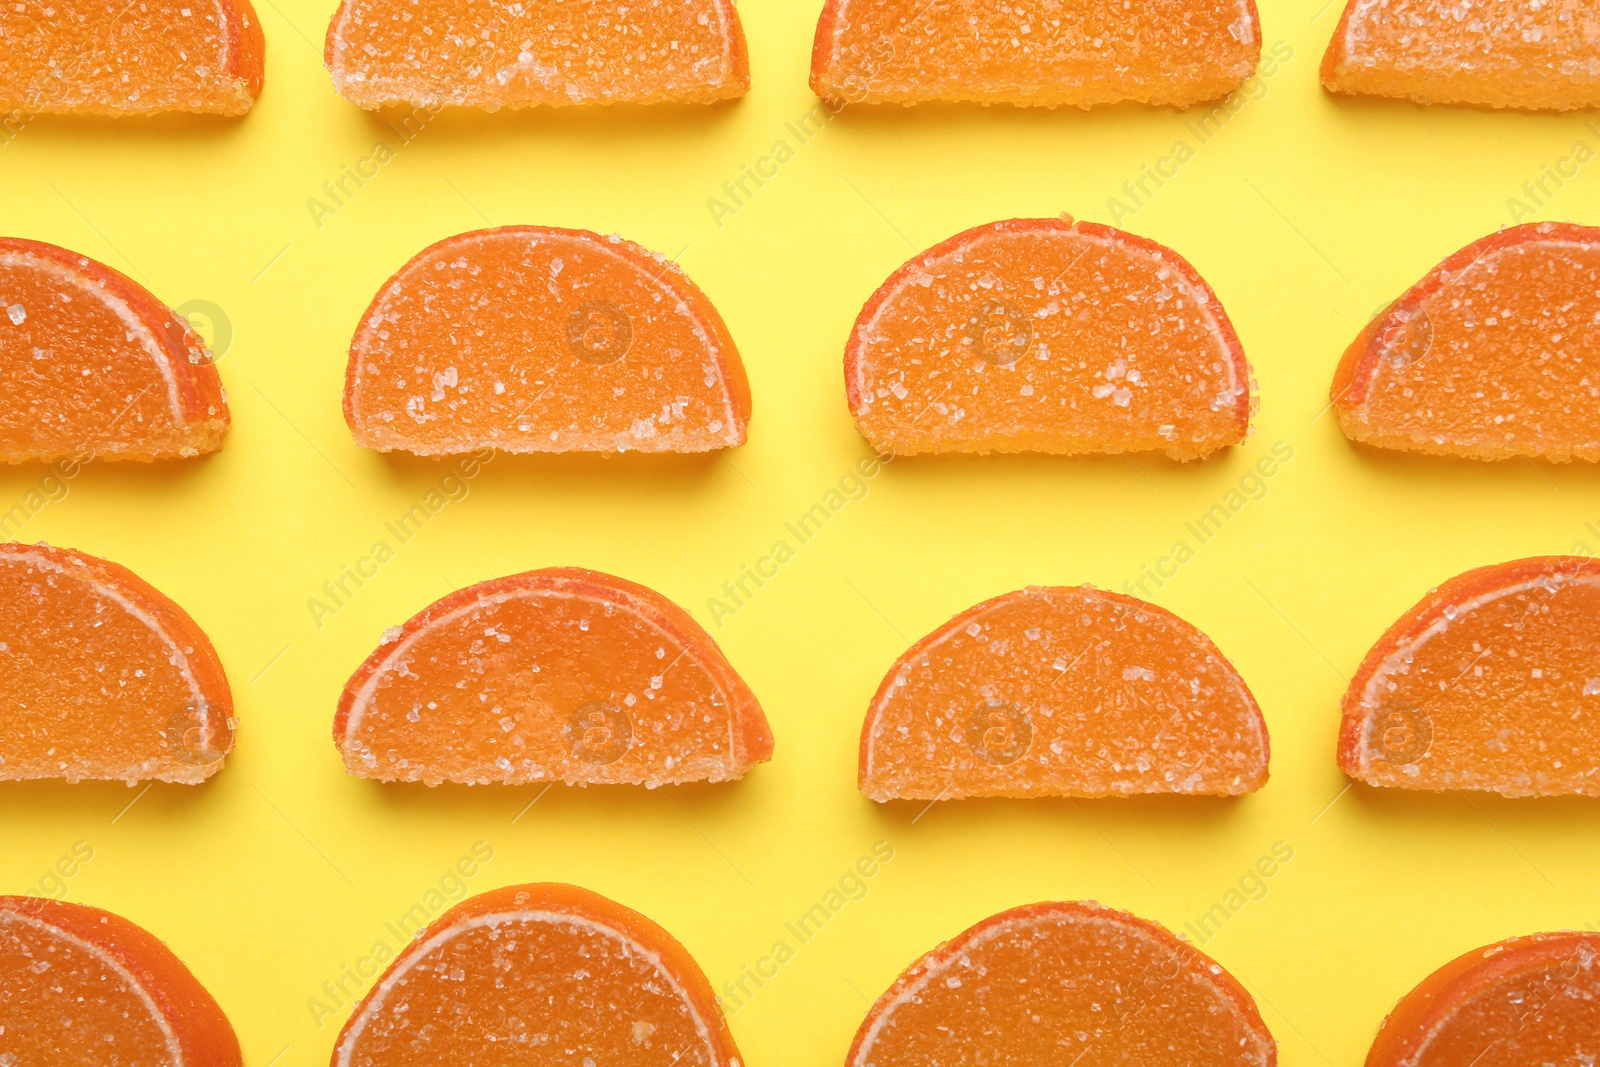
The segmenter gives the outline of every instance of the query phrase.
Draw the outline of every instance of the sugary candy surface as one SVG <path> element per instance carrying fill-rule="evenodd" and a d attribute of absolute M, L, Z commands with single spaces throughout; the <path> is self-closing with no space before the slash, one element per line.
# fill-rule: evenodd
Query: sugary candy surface
<path fill-rule="evenodd" d="M 471 1064 L 475 1067 L 520 1067 L 529 1063 L 626 1064 L 641 1067 L 738 1067 L 741 1059 L 703 974 L 683 946 L 650 920 L 591 892 L 564 884 L 513 885 L 467 899 L 426 928 L 394 961 L 355 1010 L 335 1046 L 331 1067 L 411 1067 L 422 1064 Z"/>
<path fill-rule="evenodd" d="M 0 544 L 0 779 L 49 778 L 198 783 L 218 771 L 233 743 L 232 699 L 220 662 L 207 637 L 181 608 L 121 566 L 71 550 L 11 543 Z"/>
<path fill-rule="evenodd" d="M 366 108 L 409 104 L 420 107 L 470 106 L 488 109 L 616 103 L 706 103 L 743 96 L 750 86 L 746 40 L 731 0 L 517 0 L 343 0 L 328 28 L 324 58 L 339 94 Z"/>
<path fill-rule="evenodd" d="M 1397 621 L 1368 653 L 1344 697 L 1339 762 L 1345 773 L 1373 785 L 1422 790 L 1480 790 L 1515 796 L 1600 793 L 1600 562 L 1576 556 L 1531 558 L 1471 570 L 1441 585 Z"/>
<path fill-rule="evenodd" d="M 1098 796 L 1149 793 L 1241 794 L 1261 788 L 1268 774 L 1269 742 L 1264 720 L 1243 680 L 1207 636 L 1159 607 L 1094 588 L 1026 588 L 970 608 L 915 645 L 889 670 L 862 726 L 860 790 L 873 799 L 947 799 L 974 796 Z"/>
<path fill-rule="evenodd" d="M 699 452 L 743 444 L 750 410 L 750 393 L 736 348 L 710 301 L 668 259 L 613 236 L 526 226 L 472 232 L 447 239 L 423 251 L 396 274 L 374 298 L 351 343 L 343 409 L 356 440 L 367 447 L 426 455 L 464 453 L 490 447 L 512 452 Z"/>
<path fill-rule="evenodd" d="M 219 449 L 231 419 L 222 384 L 204 343 L 187 323 L 134 282 L 108 267 L 59 247 L 20 239 L 0 238 L 0 461 L 118 459 L 145 461 L 198 455 Z"/>
<path fill-rule="evenodd" d="M 116 915 L 83 905 L 36 897 L 0 897 L 0 1056 L 9 1067 L 238 1067 L 242 1062 L 238 1041 L 222 1010 L 179 959 L 154 936 Z"/>
<path fill-rule="evenodd" d="M 911 104 L 924 101 L 957 101 L 1051 107 L 1066 105 L 1086 108 L 1124 100 L 1184 106 L 1224 97 L 1251 76 L 1262 51 L 1259 21 L 1253 0 L 1150 0 L 1138 4 L 1095 0 L 829 0 L 817 25 L 810 82 L 814 91 L 829 102 Z"/>
<path fill-rule="evenodd" d="M 1057 453 L 1163 451 L 1177 459 L 1194 459 L 1246 439 L 1252 407 L 1250 372 L 1236 334 L 1216 297 L 1188 263 L 1169 249 L 1109 227 L 1057 219 L 1007 221 L 971 229 L 912 259 L 891 277 L 860 312 L 845 355 L 848 402 L 861 433 L 882 453 L 1037 451 Z"/>
<path fill-rule="evenodd" d="M 1528 457 L 1557 461 L 1600 460 L 1600 228 L 1542 222 L 1510 228 L 1481 239 L 1451 256 L 1374 320 L 1346 351 L 1329 393 L 1343 429 L 1350 439 L 1374 446 L 1487 460 Z"/>
<path fill-rule="evenodd" d="M 846 1067 L 983 1067 L 1018 1064 L 1073 1064 L 1088 1067 L 1273 1067 L 1277 1049 L 1249 994 L 1220 965 L 1158 926 L 1129 914 L 1086 902 L 1038 904 L 1006 911 L 981 922 L 914 963 L 875 1004 L 858 1031 Z"/>
<path fill-rule="evenodd" d="M 248 111 L 263 87 L 263 32 L 249 0 L 215 0 L 205 4 L 182 0 L 73 0 L 67 4 L 45 0 L 11 0 L 0 7 L 0 114 L 76 113 L 114 116 L 151 114 L 172 111 L 240 115 Z"/>
<path fill-rule="evenodd" d="M 1465 104 L 1543 110 L 1562 110 L 1600 106 L 1600 25 L 1592 5 L 1584 0 L 1453 0 L 1350 0 L 1322 60 L 1321 81 L 1331 91 L 1406 99 L 1425 104 Z"/>
<path fill-rule="evenodd" d="M 345 686 L 333 734 L 352 775 L 399 781 L 521 784 L 535 782 L 659 784 L 734 779 L 772 754 L 772 736 L 757 701 L 711 639 L 683 610 L 649 589 L 595 572 L 563 567 L 492 580 L 449 595 L 392 632 Z"/>
<path fill-rule="evenodd" d="M 1600 1034 L 1600 938 L 1592 933 L 1560 932 L 1516 937 L 1466 953 L 1430 976 L 1403 998 L 1384 1023 L 1366 1061 L 1366 1067 L 1455 1067 L 1469 1063 L 1481 1067 L 1524 1067 L 1547 1064 L 1584 1064 L 1592 1055 L 1596 1034 Z"/>

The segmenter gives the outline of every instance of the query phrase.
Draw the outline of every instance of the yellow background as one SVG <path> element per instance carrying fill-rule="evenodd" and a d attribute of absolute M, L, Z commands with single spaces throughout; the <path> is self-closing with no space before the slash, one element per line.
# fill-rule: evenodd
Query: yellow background
<path fill-rule="evenodd" d="M 494 849 L 470 890 L 539 879 L 581 883 L 647 913 L 682 939 L 718 987 L 751 966 L 879 840 L 895 857 L 731 1019 L 735 1036 L 754 1067 L 838 1065 L 869 1002 L 917 955 L 993 911 L 1038 899 L 1095 898 L 1180 929 L 1220 902 L 1278 841 L 1295 855 L 1204 947 L 1251 988 L 1291 1067 L 1359 1064 L 1382 1016 L 1418 979 L 1459 952 L 1515 933 L 1600 924 L 1600 810 L 1593 801 L 1383 795 L 1348 785 L 1332 761 L 1340 693 L 1366 648 L 1427 587 L 1469 566 L 1600 543 L 1600 476 L 1593 467 L 1455 462 L 1354 450 L 1322 408 L 1337 357 L 1370 315 L 1455 248 L 1512 221 L 1508 199 L 1583 143 L 1600 148 L 1586 115 L 1538 116 L 1330 99 L 1315 72 L 1339 11 L 1320 0 L 1267 0 L 1263 39 L 1293 54 L 1203 146 L 1184 126 L 1201 114 L 1123 106 L 1089 113 L 934 107 L 841 115 L 804 146 L 784 126 L 816 106 L 805 82 L 818 0 L 745 0 L 754 90 L 731 107 L 441 115 L 403 146 L 391 127 L 335 97 L 320 61 L 329 0 L 259 0 L 268 43 L 266 93 L 244 120 L 34 121 L 0 149 L 0 231 L 70 246 L 131 274 L 172 305 L 211 301 L 234 333 L 220 364 L 236 422 L 221 454 L 162 467 L 95 464 L 20 532 L 122 561 L 186 607 L 212 636 L 232 679 L 241 727 L 228 768 L 205 786 L 0 785 L 0 892 L 64 890 L 44 876 L 81 841 L 94 855 L 63 882 L 67 898 L 116 910 L 166 939 L 225 1006 L 252 1067 L 325 1064 L 344 1011 L 317 1022 L 309 1005 L 481 840 Z M 840 357 L 853 317 L 877 285 L 912 253 L 967 227 L 1000 218 L 1059 214 L 1110 222 L 1112 196 L 1184 138 L 1195 156 L 1122 226 L 1177 248 L 1213 284 L 1236 326 L 1259 379 L 1260 411 L 1249 443 L 1200 465 L 1149 458 L 952 458 L 891 464 L 714 636 L 763 702 L 777 737 L 776 759 L 733 786 L 668 790 L 385 787 L 347 777 L 328 735 L 339 689 L 382 632 L 455 587 L 528 568 L 579 563 L 650 584 L 710 623 L 706 602 L 868 453 L 844 406 Z M 620 233 L 680 260 L 725 315 L 755 392 L 749 445 L 713 458 L 498 457 L 320 629 L 306 602 L 441 480 L 443 465 L 364 452 L 350 441 L 339 408 L 346 344 L 372 293 L 409 255 L 446 234 L 501 223 L 543 223 Z M 931 809 L 874 806 L 854 790 L 860 716 L 882 674 L 906 644 L 979 599 L 1030 583 L 1122 585 L 1160 557 L 1279 440 L 1295 455 L 1153 598 L 1209 632 L 1254 688 L 1273 733 L 1272 782 L 1249 798 L 944 803 Z M 706 202 L 782 139 L 795 156 L 720 228 Z M 1600 164 L 1587 164 L 1533 217 L 1600 222 Z M 320 227 L 307 203 L 384 140 L 394 156 Z M 43 468 L 0 471 L 0 510 L 26 497 Z"/>

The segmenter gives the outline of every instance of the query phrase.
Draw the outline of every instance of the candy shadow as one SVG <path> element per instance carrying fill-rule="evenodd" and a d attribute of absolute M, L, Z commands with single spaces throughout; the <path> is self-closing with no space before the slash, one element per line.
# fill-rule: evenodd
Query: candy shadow
<path fill-rule="evenodd" d="M 749 776 L 737 782 L 670 784 L 651 789 L 638 785 L 567 785 L 560 782 L 507 786 L 446 783 L 431 787 L 421 783 L 386 783 L 365 779 L 350 779 L 351 786 L 366 791 L 371 802 L 396 819 L 470 819 L 481 828 L 519 828 L 574 812 L 632 828 L 669 820 L 696 826 L 701 820 L 714 821 L 735 804 L 749 799 Z"/>
<path fill-rule="evenodd" d="M 80 833 L 91 827 L 97 836 L 135 817 L 169 821 L 198 813 L 201 805 L 217 791 L 215 783 L 220 776 L 227 773 L 225 769 L 204 782 L 195 785 L 159 782 L 140 782 L 130 786 L 121 782 L 87 781 L 73 783 L 52 779 L 0 782 L 0 823 L 21 824 L 24 820 L 37 821 L 41 811 L 79 827 Z"/>
<path fill-rule="evenodd" d="M 1350 798 L 1366 816 L 1390 825 L 1427 831 L 1445 823 L 1515 828 L 1592 827 L 1600 824 L 1600 797 L 1560 796 L 1512 798 L 1493 793 L 1456 791 L 1438 792 L 1377 787 L 1355 782 L 1350 792 Z"/>
<path fill-rule="evenodd" d="M 80 145 L 87 137 L 101 145 L 114 148 L 121 145 L 136 145 L 144 148 L 175 147 L 200 141 L 215 142 L 243 136 L 246 117 L 179 113 L 118 117 L 40 113 L 25 117 L 23 125 L 18 129 L 14 122 L 6 127 L 12 138 L 65 141 Z"/>
<path fill-rule="evenodd" d="M 1145 105 L 1131 100 L 1084 109 L 1075 106 L 1047 107 L 1024 107 L 1012 105 L 947 102 L 927 102 L 909 106 L 894 104 L 851 104 L 835 113 L 831 123 L 840 129 L 859 133 L 877 140 L 895 133 L 934 131 L 949 133 L 1022 130 L 1030 132 L 1093 128 L 1120 130 L 1145 117 L 1156 128 L 1165 129 L 1171 119 L 1189 113 L 1205 114 L 1225 101 L 1221 99 L 1187 108 Z"/>
<path fill-rule="evenodd" d="M 1451 492 L 1464 489 L 1505 489 L 1517 486 L 1531 486 L 1548 489 L 1571 488 L 1600 492 L 1600 464 L 1579 460 L 1563 463 L 1553 463 L 1524 457 L 1489 461 L 1380 448 L 1347 440 L 1330 413 L 1331 426 L 1322 431 L 1324 435 L 1335 437 L 1346 450 L 1364 474 L 1378 480 Z"/>
<path fill-rule="evenodd" d="M 1245 815 L 1247 797 L 1225 797 L 1194 795 L 1148 794 L 1124 797 L 1076 798 L 1048 797 L 1022 798 L 996 798 L 978 797 L 938 801 L 893 801 L 878 803 L 862 797 L 861 802 L 870 806 L 881 824 L 902 832 L 934 820 L 945 830 L 993 829 L 996 824 L 1021 816 L 1031 823 L 1041 814 L 1052 822 L 1078 825 L 1096 833 L 1109 829 L 1147 836 L 1152 829 L 1163 834 L 1179 832 L 1209 832 Z"/>
<path fill-rule="evenodd" d="M 469 141 L 477 144 L 498 139 L 536 137 L 569 141 L 576 146 L 602 145 L 613 149 L 618 141 L 680 143 L 698 133 L 711 134 L 735 119 L 740 100 L 705 104 L 617 104 L 596 106 L 536 107 L 490 111 L 469 107 L 448 107 L 433 113 L 404 106 L 361 112 L 372 134 L 398 136 L 405 142 L 425 131 L 430 139 Z"/>
<path fill-rule="evenodd" d="M 470 493 L 507 493 L 573 499 L 654 497 L 675 498 L 704 487 L 724 461 L 719 453 L 651 454 L 634 452 L 618 454 L 578 453 L 497 453 L 491 461 L 479 465 L 476 475 L 464 478 L 461 457 L 418 457 L 405 452 L 379 453 L 378 473 L 396 487 L 418 496 L 448 485 L 466 485 Z"/>

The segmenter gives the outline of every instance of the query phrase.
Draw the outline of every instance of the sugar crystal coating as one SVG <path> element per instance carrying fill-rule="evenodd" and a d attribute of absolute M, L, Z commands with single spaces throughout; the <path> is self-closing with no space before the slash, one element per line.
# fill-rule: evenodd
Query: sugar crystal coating
<path fill-rule="evenodd" d="M 0 897 L 0 1061 L 8 1067 L 67 1064 L 94 1067 L 238 1067 L 242 1062 L 238 1041 L 221 1009 L 183 964 L 154 936 L 115 915 L 82 905 L 39 897 Z"/>
<path fill-rule="evenodd" d="M 1374 446 L 1490 460 L 1527 456 L 1555 461 L 1600 459 L 1600 228 L 1541 222 L 1510 228 L 1481 239 L 1448 258 L 1374 320 L 1346 351 L 1330 391 L 1342 427 L 1349 438 Z"/>
<path fill-rule="evenodd" d="M 1523 1067 L 1548 1064 L 1584 1065 L 1595 1058 L 1596 1035 L 1600 1033 L 1600 938 L 1591 932 L 1556 932 L 1514 937 L 1467 953 L 1436 971 L 1403 998 L 1383 1024 L 1366 1061 L 1367 1067 L 1454 1067 L 1470 1063 L 1478 1067 Z"/>
<path fill-rule="evenodd" d="M 848 1067 L 981 1067 L 1004 1064 L 1072 1064 L 1087 1067 L 1274 1067 L 1277 1048 L 1248 993 L 1215 962 L 1158 926 L 1123 912 L 1085 903 L 1041 903 L 993 915 L 921 958 L 877 1001 L 862 1024 L 846 1061 Z"/>
<path fill-rule="evenodd" d="M 1326 88 L 1338 92 L 1408 99 L 1425 104 L 1464 104 L 1544 110 L 1587 108 L 1600 105 L 1600 21 L 1591 2 L 1579 0 L 1349 0 L 1322 62 L 1321 79 Z"/>
<path fill-rule="evenodd" d="M 177 316 L 136 283 L 109 268 L 54 245 L 0 237 L 0 370 L 0 462 L 62 459 L 151 460 L 193 456 L 219 449 L 231 419 L 221 382 L 204 342 Z"/>
<path fill-rule="evenodd" d="M 70 550 L 12 543 L 0 545 L 0 779 L 49 778 L 200 782 L 220 769 L 233 741 L 232 700 L 222 668 L 205 634 L 178 606 L 120 566 Z"/>
<path fill-rule="evenodd" d="M 842 103 L 915 103 L 923 101 L 957 101 L 1053 107 L 1063 105 L 1087 107 L 1126 100 L 1184 106 L 1225 96 L 1252 75 L 1261 52 L 1259 21 L 1253 0 L 1148 0 L 1137 5 L 1110 0 L 928 0 L 829 0 L 819 22 L 813 52 L 811 86 L 823 98 Z"/>
<path fill-rule="evenodd" d="M 1059 219 L 1004 221 L 968 230 L 909 261 L 881 287 L 859 315 L 846 350 L 845 371 L 848 400 L 860 431 L 882 453 L 1037 451 L 1067 453 L 1160 450 L 1177 459 L 1195 459 L 1245 439 L 1253 404 L 1249 369 L 1238 340 L 1216 297 L 1186 262 L 1169 249 L 1108 227 Z"/>
<path fill-rule="evenodd" d="M 557 779 L 571 784 L 649 784 L 737 779 L 753 764 L 770 758 L 773 741 L 760 707 L 708 635 L 682 610 L 648 589 L 591 571 L 564 567 L 498 579 L 460 591 L 421 612 L 370 657 L 347 684 L 333 732 L 351 774 L 394 781 L 516 784 Z"/>
<path fill-rule="evenodd" d="M 366 108 L 406 104 L 422 107 L 471 106 L 487 109 L 619 103 L 704 103 L 743 96 L 750 84 L 745 39 L 731 0 L 662 0 L 652 3 L 605 0 L 344 0 L 329 25 L 324 56 L 339 94 Z"/>
<path fill-rule="evenodd" d="M 1478 790 L 1517 796 L 1573 794 L 1600 796 L 1600 563 L 1583 557 L 1540 557 L 1474 569 L 1445 582 L 1399 619 L 1371 649 L 1344 697 L 1339 762 L 1345 773 L 1373 785 L 1422 790 Z"/>
<path fill-rule="evenodd" d="M 628 242 L 582 231 L 523 226 L 470 232 L 435 244 L 412 259 L 376 295 L 352 341 L 346 378 L 345 415 L 358 441 L 368 447 L 430 455 L 470 452 L 491 447 L 513 452 L 698 452 L 743 444 L 750 408 L 749 390 L 736 348 L 711 303 L 671 261 Z"/>
<path fill-rule="evenodd" d="M 959 615 L 908 650 L 887 674 L 867 714 L 861 739 L 860 786 L 874 800 L 959 798 L 973 796 L 1094 796 L 1164 793 L 1239 794 L 1257 789 L 1266 781 L 1269 747 L 1265 723 L 1246 685 L 1210 640 L 1193 627 L 1151 604 L 1089 588 L 1031 588 L 989 600 Z"/>
<path fill-rule="evenodd" d="M 53 3 L 49 0 L 9 0 L 0 6 L 0 114 L 76 113 L 121 116 L 175 111 L 237 115 L 247 112 L 262 89 L 263 34 L 249 0 L 77 0 Z"/>
<path fill-rule="evenodd" d="M 647 918 L 576 886 L 548 885 L 510 886 L 467 899 L 420 933 L 378 980 L 342 1031 L 333 1055 L 332 1067 L 394 1067 L 454 1063 L 498 1067 L 539 1062 L 636 1065 L 640 1067 L 739 1067 L 739 1055 L 702 973 L 681 945 Z"/>

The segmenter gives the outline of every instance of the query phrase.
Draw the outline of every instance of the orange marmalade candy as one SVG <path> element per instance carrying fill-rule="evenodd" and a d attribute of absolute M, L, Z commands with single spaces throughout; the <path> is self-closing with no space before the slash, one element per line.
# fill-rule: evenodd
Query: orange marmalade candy
<path fill-rule="evenodd" d="M 1250 371 L 1238 339 L 1216 296 L 1184 259 L 1160 245 L 1109 227 L 1060 219 L 1004 221 L 970 229 L 914 258 L 884 282 L 858 317 L 845 354 L 848 403 L 860 431 L 880 453 L 1019 452 L 1085 453 L 1160 450 L 1177 459 L 1195 459 L 1246 439 L 1252 407 Z"/>
<path fill-rule="evenodd" d="M 0 1059 L 20 1067 L 236 1067 L 243 1064 L 238 1039 L 220 1007 L 182 962 L 155 936 L 114 914 L 78 904 L 34 897 L 0 896 Z"/>
<path fill-rule="evenodd" d="M 487 109 L 615 103 L 707 103 L 744 96 L 750 87 L 746 41 L 732 0 L 526 0 L 511 5 L 485 0 L 342 0 L 327 30 L 324 59 L 339 94 L 367 109 L 406 104 L 422 107 L 469 106 Z"/>
<path fill-rule="evenodd" d="M 847 1057 L 847 1067 L 969 1067 L 1050 1063 L 1085 1067 L 1274 1067 L 1277 1047 L 1246 990 L 1214 961 L 1154 923 L 1090 902 L 1048 902 L 1007 910 L 982 921 L 914 962 L 876 1002 L 861 1025 Z"/>
<path fill-rule="evenodd" d="M 1269 740 L 1263 717 L 1244 681 L 1206 635 L 1160 607 L 1130 597 L 1087 587 L 1031 587 L 986 601 L 957 616 L 911 647 L 887 673 L 867 713 L 860 741 L 859 786 L 871 800 L 927 800 L 981 796 L 1099 796 L 1156 793 L 1241 794 L 1259 789 L 1268 778 Z"/>
<path fill-rule="evenodd" d="M 702 452 L 744 443 L 751 399 L 742 363 L 719 315 L 704 294 L 668 259 L 617 237 L 529 225 L 470 232 L 441 241 L 412 258 L 377 294 L 356 331 L 349 355 L 344 402 L 345 418 L 359 444 L 426 455 L 465 453 L 491 447 L 510 452 Z"/>
<path fill-rule="evenodd" d="M 121 116 L 175 111 L 240 115 L 249 110 L 262 88 L 264 42 L 261 26 L 249 0 L 219 0 L 201 5 L 184 0 L 72 0 L 68 4 L 42 0 L 9 0 L 0 6 L 0 114 L 70 113 Z"/>
<path fill-rule="evenodd" d="M 1259 21 L 1254 0 L 1150 0 L 1138 4 L 1101 0 L 827 0 L 816 31 L 811 70 L 811 89 L 830 103 L 915 103 L 925 101 L 977 102 L 1050 107 L 1069 105 L 1085 108 L 1124 100 L 1183 106 L 1224 97 L 1251 76 L 1262 53 Z"/>
<path fill-rule="evenodd" d="M 1402 999 L 1383 1024 L 1366 1060 L 1366 1067 L 1526 1067 L 1587 1063 L 1594 1055 L 1596 1035 L 1600 1035 L 1600 937 L 1592 933 L 1562 932 L 1515 937 L 1467 953 L 1436 971 Z"/>
<path fill-rule="evenodd" d="M 1424 104 L 1468 104 L 1529 109 L 1560 110 L 1600 106 L 1600 25 L 1591 4 L 1577 0 L 1472 0 L 1466 5 L 1439 0 L 1349 0 L 1321 64 L 1321 83 L 1335 92 L 1407 99 Z"/>
<path fill-rule="evenodd" d="M 1600 796 L 1600 688 L 1600 561 L 1572 555 L 1524 559 L 1470 570 L 1442 584 L 1393 624 L 1366 656 L 1345 693 L 1337 762 L 1346 774 L 1371 785 L 1420 790 L 1481 790 L 1512 796 L 1575 794 Z"/>
<path fill-rule="evenodd" d="M 471 897 L 442 914 L 400 953 L 356 1008 L 336 1041 L 331 1067 L 417 1067 L 424 1064 L 500 1067 L 539 1063 L 626 1065 L 630 1067 L 739 1067 L 742 1061 L 704 973 L 681 944 L 650 919 L 588 890 L 569 885 L 548 883 L 508 886 Z"/>
<path fill-rule="evenodd" d="M 1379 447 L 1492 460 L 1522 456 L 1556 461 L 1600 459 L 1600 274 L 1600 228 L 1540 222 L 1513 227 L 1481 239 L 1449 257 L 1378 316 L 1348 348 L 1329 392 L 1344 433 L 1352 440 Z"/>
<path fill-rule="evenodd" d="M 135 282 L 114 270 L 63 248 L 24 239 L 0 238 L 0 461 L 11 463 L 75 456 L 146 461 L 202 454 L 219 449 L 231 419 L 224 391 L 205 344 L 187 323 Z"/>
<path fill-rule="evenodd" d="M 0 780 L 50 778 L 197 783 L 217 772 L 233 744 L 232 698 L 222 666 L 207 636 L 180 607 L 126 569 L 114 563 L 68 549 L 0 543 Z"/>
<path fill-rule="evenodd" d="M 683 609 L 646 587 L 581 568 L 550 568 L 488 581 L 448 595 L 390 633 L 345 686 L 334 724 L 334 737 L 351 775 L 393 781 L 523 784 L 533 782 L 661 784 L 735 779 L 772 755 L 773 739 L 760 705 L 710 637 Z"/>

